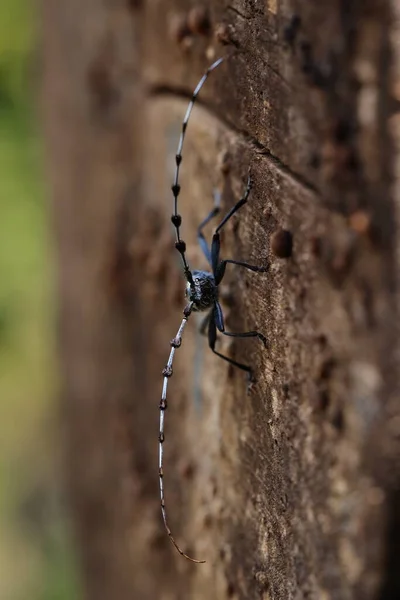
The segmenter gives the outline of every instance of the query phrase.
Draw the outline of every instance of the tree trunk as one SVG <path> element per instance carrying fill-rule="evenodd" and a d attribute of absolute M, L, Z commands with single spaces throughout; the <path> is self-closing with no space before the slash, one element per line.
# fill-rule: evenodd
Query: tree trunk
<path fill-rule="evenodd" d="M 398 597 L 399 474 L 398 335 L 399 178 L 400 12 L 394 0 L 309 2 L 281 1 L 209 2 L 209 27 L 198 6 L 190 9 L 183 0 L 91 2 L 44 0 L 45 121 L 58 257 L 63 417 L 69 485 L 87 599 L 145 598 L 384 599 Z M 195 238 L 197 226 L 212 208 L 213 189 L 221 189 L 223 211 L 229 210 L 244 191 L 249 166 L 254 184 L 248 202 L 223 229 L 223 257 L 270 265 L 268 274 L 252 273 L 229 264 L 222 291 L 228 331 L 260 330 L 268 339 L 267 350 L 256 340 L 219 340 L 219 350 L 253 366 L 257 381 L 248 392 L 245 375 L 211 353 L 192 314 L 181 348 L 177 350 L 166 415 L 165 468 L 166 506 L 173 533 L 184 550 L 207 563 L 195 566 L 176 554 L 163 528 L 159 506 L 157 454 L 158 406 L 170 339 L 176 334 L 185 304 L 183 279 L 169 221 L 172 206 L 171 185 L 180 128 L 191 94 L 206 67 L 220 54 L 229 58 L 208 78 L 193 112 L 184 145 L 179 205 L 190 266 L 207 268 Z M 286 237 L 282 229 L 294 239 L 291 257 Z"/>

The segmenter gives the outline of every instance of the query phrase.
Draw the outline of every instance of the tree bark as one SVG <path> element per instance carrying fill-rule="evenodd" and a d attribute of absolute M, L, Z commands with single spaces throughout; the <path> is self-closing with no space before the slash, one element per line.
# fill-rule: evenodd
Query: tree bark
<path fill-rule="evenodd" d="M 63 378 L 62 401 L 68 480 L 87 599 L 152 598 L 373 599 L 398 597 L 399 474 L 399 353 L 398 308 L 400 33 L 400 11 L 393 0 L 309 2 L 245 1 L 208 3 L 210 23 L 197 26 L 192 7 L 182 0 L 112 3 L 44 0 L 45 122 L 59 273 L 60 355 Z M 268 274 L 252 273 L 230 265 L 223 291 L 227 330 L 257 329 L 268 337 L 267 350 L 256 340 L 219 340 L 220 348 L 238 361 L 252 363 L 257 380 L 248 394 L 244 375 L 211 354 L 192 314 L 181 349 L 177 350 L 166 417 L 165 466 L 166 505 L 172 531 L 185 550 L 208 563 L 196 567 L 176 554 L 163 529 L 158 498 L 157 425 L 163 368 L 184 307 L 184 284 L 169 222 L 174 158 L 187 102 L 206 67 L 219 54 L 228 58 L 206 82 L 189 124 L 183 153 L 180 207 L 190 266 L 207 267 L 196 242 L 196 228 L 212 207 L 213 189 L 221 189 L 223 212 L 230 209 L 243 192 L 250 165 L 254 185 L 247 205 L 232 219 L 223 234 L 223 257 L 271 265 Z M 282 259 L 282 229 L 293 238 L 292 256 Z"/>

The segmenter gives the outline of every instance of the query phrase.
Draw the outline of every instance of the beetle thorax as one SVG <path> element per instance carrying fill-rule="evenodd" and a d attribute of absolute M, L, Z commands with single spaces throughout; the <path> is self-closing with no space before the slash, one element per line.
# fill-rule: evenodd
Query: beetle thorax
<path fill-rule="evenodd" d="M 186 288 L 186 295 L 191 302 L 193 302 L 193 311 L 203 311 L 209 309 L 214 304 L 217 299 L 218 294 L 214 276 L 209 272 L 196 270 L 192 272 L 194 285 L 190 285 L 188 281 Z"/>

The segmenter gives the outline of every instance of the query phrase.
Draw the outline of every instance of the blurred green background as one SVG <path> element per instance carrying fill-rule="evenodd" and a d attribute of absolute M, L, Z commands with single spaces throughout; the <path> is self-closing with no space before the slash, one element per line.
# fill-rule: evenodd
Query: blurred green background
<path fill-rule="evenodd" d="M 0 600 L 70 600 L 80 597 L 72 547 L 72 537 L 60 475 L 62 471 L 61 433 L 58 426 L 57 389 L 58 381 L 55 354 L 55 322 L 53 246 L 43 170 L 38 102 L 40 79 L 40 59 L 38 35 L 38 16 L 34 4 L 28 0 L 2 0 L 0 4 L 0 321 L 0 594 Z"/>

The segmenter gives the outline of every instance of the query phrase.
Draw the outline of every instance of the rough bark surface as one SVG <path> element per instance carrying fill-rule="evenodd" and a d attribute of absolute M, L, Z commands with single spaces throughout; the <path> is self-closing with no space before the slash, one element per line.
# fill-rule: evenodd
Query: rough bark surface
<path fill-rule="evenodd" d="M 60 342 L 69 483 L 88 599 L 199 598 L 363 600 L 398 597 L 399 463 L 400 416 L 398 407 L 399 313 L 398 308 L 399 200 L 400 13 L 395 0 L 259 1 L 209 2 L 209 35 L 193 34 L 180 42 L 176 22 L 195 6 L 182 0 L 104 1 L 44 0 L 45 116 L 59 266 Z M 184 549 L 208 562 L 197 567 L 176 555 L 162 528 L 157 489 L 157 424 L 162 370 L 181 318 L 184 288 L 169 222 L 172 200 L 170 190 L 177 142 L 187 102 L 205 67 L 219 54 L 230 57 L 207 81 L 189 124 L 184 150 L 180 207 L 191 266 L 206 267 L 196 242 L 196 227 L 212 207 L 213 188 L 221 189 L 225 211 L 242 195 L 249 165 L 255 185 L 248 203 L 230 223 L 223 235 L 223 256 L 272 266 L 266 275 L 230 268 L 224 287 L 226 323 L 231 331 L 257 328 L 269 338 L 267 351 L 255 340 L 219 342 L 234 358 L 254 364 L 257 382 L 248 394 L 243 374 L 213 356 L 197 329 L 194 315 L 175 361 L 167 413 L 165 483 L 170 526 Z M 293 256 L 279 259 L 274 245 L 280 228 L 292 232 Z"/>

